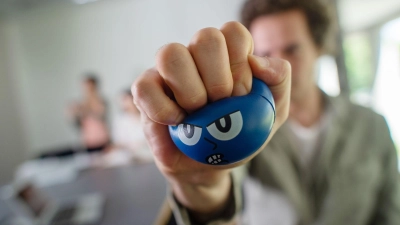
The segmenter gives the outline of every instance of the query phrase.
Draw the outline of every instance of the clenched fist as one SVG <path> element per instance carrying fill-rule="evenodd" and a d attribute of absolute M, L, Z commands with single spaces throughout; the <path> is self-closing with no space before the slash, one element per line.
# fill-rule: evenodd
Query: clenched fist
<path fill-rule="evenodd" d="M 283 60 L 253 56 L 253 42 L 250 34 L 244 26 L 237 22 L 228 22 L 220 29 L 206 28 L 199 31 L 194 35 L 188 47 L 177 43 L 167 44 L 159 50 L 156 57 L 156 66 L 144 72 L 131 87 L 135 103 L 141 112 L 145 134 L 156 161 L 157 166 L 168 180 L 176 198 L 183 205 L 188 208 L 199 221 L 205 221 L 224 209 L 228 199 L 231 187 L 230 168 L 240 165 L 249 160 L 265 147 L 275 132 L 283 123 L 288 118 L 291 74 L 290 64 Z M 174 145 L 169 134 L 167 125 L 177 125 L 188 115 L 209 103 L 226 97 L 247 95 L 251 89 L 253 76 L 261 80 L 268 85 L 274 97 L 276 108 L 276 121 L 268 139 L 258 151 L 246 160 L 238 163 L 225 166 L 214 166 L 202 164 L 187 157 Z"/>

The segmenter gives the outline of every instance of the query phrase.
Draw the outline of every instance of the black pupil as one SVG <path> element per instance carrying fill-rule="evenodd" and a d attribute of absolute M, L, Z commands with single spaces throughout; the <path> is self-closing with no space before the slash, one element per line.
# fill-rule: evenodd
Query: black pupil
<path fill-rule="evenodd" d="M 194 125 L 186 124 L 183 125 L 183 130 L 186 137 L 188 138 L 192 138 L 194 134 Z M 189 126 L 189 130 L 188 128 Z"/>
<path fill-rule="evenodd" d="M 222 118 L 216 121 L 215 124 L 216 126 L 219 131 L 224 133 L 228 132 L 231 128 L 232 123 L 231 120 L 230 115 L 227 115 Z M 221 120 L 224 120 L 225 121 L 225 125 L 223 126 L 222 127 Z"/>

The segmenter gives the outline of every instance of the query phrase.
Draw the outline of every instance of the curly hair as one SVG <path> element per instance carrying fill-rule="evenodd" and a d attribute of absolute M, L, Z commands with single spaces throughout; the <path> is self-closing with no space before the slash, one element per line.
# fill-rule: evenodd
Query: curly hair
<path fill-rule="evenodd" d="M 330 29 L 331 25 L 331 19 L 329 15 L 329 11 L 327 7 L 319 0 L 247 0 L 244 4 L 241 11 L 241 20 L 244 25 L 249 29 L 252 22 L 257 18 L 261 16 L 269 15 L 284 12 L 291 10 L 299 10 L 303 12 L 306 18 L 308 26 L 310 30 L 311 35 L 317 47 L 321 49 L 325 49 L 328 33 Z"/>

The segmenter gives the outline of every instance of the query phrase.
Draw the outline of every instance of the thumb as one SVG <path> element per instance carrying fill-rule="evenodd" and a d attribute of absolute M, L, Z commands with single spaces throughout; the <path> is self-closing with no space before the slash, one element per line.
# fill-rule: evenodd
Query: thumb
<path fill-rule="evenodd" d="M 261 57 L 253 55 L 249 55 L 248 60 L 253 73 L 253 76 L 263 81 L 270 89 L 273 95 L 276 106 L 277 120 L 283 123 L 287 118 L 289 111 L 290 96 L 291 86 L 291 66 L 288 61 L 276 58 Z"/>

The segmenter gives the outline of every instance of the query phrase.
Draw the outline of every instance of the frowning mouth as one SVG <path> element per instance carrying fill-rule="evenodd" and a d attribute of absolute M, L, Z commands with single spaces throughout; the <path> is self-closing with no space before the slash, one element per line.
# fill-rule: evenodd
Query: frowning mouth
<path fill-rule="evenodd" d="M 207 163 L 212 165 L 223 164 L 228 163 L 228 161 L 223 159 L 224 155 L 222 154 L 215 154 L 208 156 L 206 159 Z"/>

